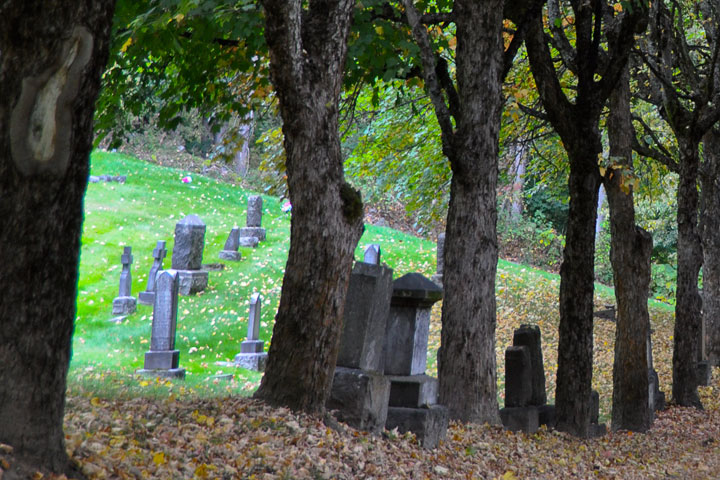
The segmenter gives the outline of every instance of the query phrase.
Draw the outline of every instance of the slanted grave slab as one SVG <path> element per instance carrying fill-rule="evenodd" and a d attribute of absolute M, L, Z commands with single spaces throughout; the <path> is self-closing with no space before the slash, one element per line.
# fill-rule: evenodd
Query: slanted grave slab
<path fill-rule="evenodd" d="M 225 260 L 234 261 L 238 261 L 242 259 L 242 254 L 238 250 L 240 244 L 239 241 L 240 230 L 239 227 L 232 228 L 226 241 L 223 250 L 219 254 L 219 258 Z"/>

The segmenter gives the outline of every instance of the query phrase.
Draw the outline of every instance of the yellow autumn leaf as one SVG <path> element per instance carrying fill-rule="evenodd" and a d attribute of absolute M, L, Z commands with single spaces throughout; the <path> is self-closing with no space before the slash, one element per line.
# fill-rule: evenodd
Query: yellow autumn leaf
<path fill-rule="evenodd" d="M 120 51 L 123 53 L 127 52 L 126 51 L 132 43 L 133 41 L 132 37 L 129 37 L 121 47 Z"/>
<path fill-rule="evenodd" d="M 382 36 L 384 31 L 382 26 L 376 26 L 375 29 L 376 33 L 381 36 L 381 34 Z"/>
<path fill-rule="evenodd" d="M 502 480 L 514 480 L 518 478 L 519 477 L 516 477 L 513 471 L 506 471 L 504 475 L 502 476 Z"/>
<path fill-rule="evenodd" d="M 166 463 L 164 452 L 156 452 L 153 456 L 153 462 L 157 465 L 161 465 L 165 463 Z"/>
<path fill-rule="evenodd" d="M 150 383 L 146 380 L 143 380 L 139 383 L 141 387 L 147 387 L 149 384 Z"/>
<path fill-rule="evenodd" d="M 92 406 L 96 406 L 94 407 L 100 406 L 101 402 L 99 398 L 97 397 L 93 397 L 90 402 Z"/>
<path fill-rule="evenodd" d="M 194 474 L 195 477 L 203 478 L 207 478 L 208 474 L 208 466 L 204 463 L 202 463 L 195 469 Z"/>

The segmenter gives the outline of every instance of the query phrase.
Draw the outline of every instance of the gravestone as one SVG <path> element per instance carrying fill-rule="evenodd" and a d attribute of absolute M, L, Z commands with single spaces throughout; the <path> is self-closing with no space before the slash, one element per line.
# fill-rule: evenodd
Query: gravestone
<path fill-rule="evenodd" d="M 505 354 L 505 407 L 500 410 L 500 416 L 504 427 L 509 430 L 533 433 L 542 425 L 546 425 L 552 429 L 555 424 L 555 406 L 546 404 L 545 380 L 540 328 L 535 325 L 523 325 L 514 331 L 513 344 L 507 348 Z"/>
<path fill-rule="evenodd" d="M 646 343 L 648 364 L 648 381 L 649 395 L 648 402 L 650 411 L 654 419 L 654 411 L 665 410 L 666 404 L 665 393 L 659 389 L 659 378 L 657 372 L 654 368 L 652 349 L 652 343 L 651 339 L 652 333 L 650 329 L 648 329 L 648 334 Z"/>
<path fill-rule="evenodd" d="M 172 268 L 178 272 L 179 278 L 179 293 L 185 295 L 193 294 L 204 290 L 208 283 L 208 271 L 201 270 L 206 226 L 197 215 L 192 214 L 177 222 L 175 229 L 175 242 L 172 257 Z"/>
<path fill-rule="evenodd" d="M 381 261 L 381 253 L 379 244 L 370 244 L 365 250 L 363 263 L 374 265 L 380 265 Z"/>
<path fill-rule="evenodd" d="M 445 233 L 440 233 L 437 237 L 436 258 L 436 262 L 437 266 L 436 273 L 431 277 L 432 281 L 438 284 L 438 285 L 442 285 L 443 281 L 444 269 L 444 253 L 445 237 Z"/>
<path fill-rule="evenodd" d="M 379 264 L 379 245 L 371 245 L 366 250 L 363 262 L 356 262 L 351 273 L 345 305 L 339 352 L 330 395 L 326 405 L 329 410 L 335 410 L 338 419 L 358 429 L 377 434 L 381 433 L 386 422 L 390 390 L 390 382 L 383 374 L 385 332 L 392 290 L 392 269 Z"/>
<path fill-rule="evenodd" d="M 225 243 L 223 250 L 219 254 L 219 258 L 224 260 L 237 261 L 241 260 L 242 256 L 238 250 L 239 246 L 239 239 L 240 231 L 239 227 L 233 227 Z"/>
<path fill-rule="evenodd" d="M 262 197 L 258 195 L 252 195 L 248 197 L 247 210 L 246 227 L 242 228 L 239 235 L 240 239 L 240 245 L 245 246 L 255 246 L 266 239 L 266 230 L 261 226 L 262 222 Z M 253 238 L 257 239 L 256 241 L 252 240 Z"/>
<path fill-rule="evenodd" d="M 704 316 L 701 316 L 700 321 L 700 329 L 697 349 L 698 359 L 697 366 L 698 386 L 707 386 L 711 384 L 712 370 L 712 366 L 708 358 L 706 347 L 707 342 L 706 323 Z"/>
<path fill-rule="evenodd" d="M 158 273 L 156 281 L 156 292 L 153 313 L 150 350 L 145 355 L 144 368 L 138 372 L 147 375 L 180 378 L 185 378 L 185 369 L 179 368 L 179 352 L 175 347 L 175 338 L 177 322 L 179 277 L 179 272 L 172 270 L 166 270 Z"/>
<path fill-rule="evenodd" d="M 137 305 L 136 298 L 131 296 L 132 280 L 130 268 L 133 261 L 132 247 L 126 246 L 121 257 L 122 268 L 120 276 L 119 289 L 119 295 L 113 300 L 112 313 L 115 315 L 128 315 L 136 311 Z"/>
<path fill-rule="evenodd" d="M 386 329 L 384 371 L 390 380 L 390 401 L 385 428 L 391 430 L 397 427 L 400 432 L 412 431 L 424 448 L 435 448 L 440 440 L 445 437 L 449 419 L 447 407 L 436 404 L 437 392 L 437 379 L 425 375 L 431 309 L 433 304 L 442 298 L 442 289 L 432 281 L 417 273 L 409 273 L 393 282 L 393 290 Z"/>
<path fill-rule="evenodd" d="M 264 341 L 259 340 L 259 332 L 261 316 L 261 311 L 262 298 L 260 294 L 256 292 L 251 295 L 248 322 L 248 330 L 247 339 L 241 343 L 241 352 L 236 355 L 234 359 L 234 364 L 241 367 L 257 371 L 264 371 L 267 359 L 267 353 L 264 352 Z"/>
<path fill-rule="evenodd" d="M 138 301 L 143 304 L 148 305 L 154 305 L 156 282 L 157 273 L 162 270 L 163 265 L 163 261 L 167 253 L 165 241 L 158 241 L 154 250 L 153 251 L 153 264 L 149 272 L 146 289 L 144 292 L 140 292 L 138 296 Z"/>

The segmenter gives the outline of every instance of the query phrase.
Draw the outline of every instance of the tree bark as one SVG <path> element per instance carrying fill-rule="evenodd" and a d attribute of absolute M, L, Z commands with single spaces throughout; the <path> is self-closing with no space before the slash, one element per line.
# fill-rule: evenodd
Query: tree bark
<path fill-rule="evenodd" d="M 675 318 L 673 360 L 673 401 L 679 405 L 703 408 L 696 389 L 699 382 L 697 369 L 699 340 L 701 328 L 701 301 L 698 288 L 698 278 L 703 259 L 702 245 L 697 227 L 699 200 L 697 185 L 699 163 L 698 142 L 694 140 L 678 137 L 680 149 L 679 180 L 677 192 L 678 249 L 677 258 L 677 284 Z"/>
<path fill-rule="evenodd" d="M 700 229 L 703 251 L 703 282 L 702 313 L 706 328 L 706 348 L 708 359 L 711 365 L 720 366 L 720 132 L 712 128 L 703 138 L 704 147 L 703 151 L 704 159 L 700 175 L 701 187 L 701 218 Z"/>
<path fill-rule="evenodd" d="M 503 66 L 502 19 L 502 1 L 477 2 L 456 0 L 454 8 L 457 30 L 457 66 L 458 94 L 461 106 L 449 158 L 452 170 L 451 193 L 447 219 L 443 282 L 444 290 L 442 317 L 441 348 L 438 354 L 439 396 L 441 403 L 448 406 L 451 418 L 465 422 L 500 423 L 497 395 L 495 340 L 496 318 L 495 283 L 498 254 L 496 226 L 497 215 L 496 184 L 500 117 L 502 105 L 501 76 Z"/>
<path fill-rule="evenodd" d="M 335 2 L 311 1 L 305 10 L 301 1 L 263 0 L 266 18 L 266 37 L 270 51 L 272 80 L 278 95 L 283 124 L 289 194 L 293 206 L 290 250 L 265 373 L 256 396 L 269 402 L 313 413 L 322 412 L 330 390 L 338 351 L 344 305 L 354 251 L 362 231 L 362 202 L 358 193 L 344 182 L 338 128 L 338 102 L 341 89 L 349 28 L 354 1 L 346 0 Z"/>
<path fill-rule="evenodd" d="M 83 213 L 83 201 L 88 177 L 94 107 L 106 59 L 114 1 L 107 1 L 4 2 L 0 8 L 0 185 L 0 241 L 3 272 L 0 276 L 0 366 L 0 443 L 11 444 L 21 462 L 39 470 L 72 474 L 64 444 L 63 425 L 66 384 L 76 307 L 78 272 Z M 11 465 L 9 476 L 23 476 L 17 465 Z"/>
<path fill-rule="evenodd" d="M 613 374 L 612 425 L 614 431 L 622 429 L 643 432 L 650 428 L 653 414 L 649 402 L 647 341 L 649 337 L 649 315 L 647 306 L 650 278 L 650 258 L 652 251 L 652 238 L 646 231 L 636 225 L 632 187 L 624 183 L 632 178 L 632 145 L 634 134 L 630 112 L 630 97 L 629 74 L 627 68 L 610 98 L 610 111 L 608 119 L 608 131 L 611 166 L 607 169 L 604 182 L 610 210 L 611 238 L 611 259 L 617 306 L 617 317 Z"/>

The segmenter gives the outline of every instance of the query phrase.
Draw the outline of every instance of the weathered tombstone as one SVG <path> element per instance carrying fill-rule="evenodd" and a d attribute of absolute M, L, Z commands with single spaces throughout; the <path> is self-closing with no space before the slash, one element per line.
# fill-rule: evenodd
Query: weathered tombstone
<path fill-rule="evenodd" d="M 262 296 L 257 292 L 251 295 L 248 322 L 248 330 L 247 339 L 241 343 L 241 352 L 235 356 L 234 361 L 235 365 L 252 370 L 259 371 L 264 371 L 265 366 L 267 359 L 267 353 L 263 352 L 264 346 L 264 341 L 259 340 L 259 335 L 260 321 L 261 317 L 260 312 L 262 301 Z"/>
<path fill-rule="evenodd" d="M 654 368 L 652 349 L 652 344 L 651 337 L 652 333 L 648 328 L 648 334 L 646 343 L 648 364 L 648 377 L 649 397 L 648 402 L 650 411 L 654 417 L 654 411 L 664 410 L 666 406 L 665 393 L 659 389 L 659 378 L 657 372 Z"/>
<path fill-rule="evenodd" d="M 524 407 L 530 405 L 533 392 L 532 389 L 532 367 L 530 354 L 528 346 L 511 346 L 506 348 L 505 355 L 505 407 Z"/>
<path fill-rule="evenodd" d="M 545 386 L 544 366 L 541 343 L 541 334 L 539 326 L 535 325 L 520 325 L 522 326 L 514 331 L 513 340 L 513 346 L 526 346 L 530 357 L 532 393 L 529 403 L 531 405 L 544 405 L 547 401 Z"/>
<path fill-rule="evenodd" d="M 376 263 L 356 262 L 351 273 L 345 306 L 339 352 L 330 395 L 326 405 L 329 410 L 335 410 L 338 419 L 356 428 L 378 434 L 382 432 L 387 418 L 390 390 L 390 382 L 383 374 L 385 332 L 392 290 L 392 269 Z M 368 257 L 366 252 L 365 260 L 375 260 Z"/>
<path fill-rule="evenodd" d="M 385 355 L 385 375 L 419 375 L 425 373 L 431 308 L 433 304 L 442 298 L 442 290 L 433 282 L 418 273 L 409 273 L 393 282 L 393 291 L 386 332 Z"/>
<path fill-rule="evenodd" d="M 248 200 L 246 226 L 240 230 L 240 245 L 245 246 L 257 246 L 257 243 L 266 240 L 266 230 L 261 226 L 262 220 L 262 197 L 258 195 L 252 195 L 248 197 Z M 251 239 L 256 238 L 257 242 L 242 239 Z"/>
<path fill-rule="evenodd" d="M 707 386 L 711 384 L 712 370 L 712 366 L 708 359 L 706 347 L 706 326 L 705 317 L 701 315 L 700 324 L 701 328 L 699 334 L 697 351 L 698 351 L 697 373 L 698 377 L 698 385 L 703 386 Z"/>
<path fill-rule="evenodd" d="M 381 253 L 379 244 L 371 244 L 365 249 L 363 262 L 369 264 L 376 265 L 380 265 L 381 261 Z"/>
<path fill-rule="evenodd" d="M 384 370 L 391 382 L 390 393 L 390 405 L 388 409 L 386 429 L 398 428 L 400 432 L 411 431 L 415 434 L 422 446 L 426 448 L 433 448 L 445 437 L 449 416 L 447 407 L 435 404 L 437 393 L 437 379 L 425 375 L 431 306 L 442 298 L 442 288 L 418 273 L 409 273 L 393 282 L 393 291 L 386 329 L 385 354 Z"/>
<path fill-rule="evenodd" d="M 156 281 L 156 293 L 153 313 L 150 350 L 145 355 L 144 368 L 139 373 L 148 375 L 181 378 L 185 377 L 185 369 L 179 368 L 179 351 L 175 349 L 175 337 L 177 322 L 179 278 L 179 272 L 172 270 L 166 270 L 158 273 Z"/>
<path fill-rule="evenodd" d="M 132 280 L 130 268 L 133 261 L 132 248 L 126 245 L 121 256 L 122 270 L 120 275 L 119 290 L 119 295 L 113 301 L 112 313 L 115 315 L 128 315 L 136 311 L 137 303 L 136 298 L 131 296 Z"/>
<path fill-rule="evenodd" d="M 224 260 L 237 261 L 241 260 L 242 256 L 238 250 L 239 246 L 239 239 L 240 231 L 239 227 L 233 227 L 225 243 L 223 250 L 219 254 L 219 258 Z"/>
<path fill-rule="evenodd" d="M 443 281 L 444 269 L 444 253 L 445 237 L 445 233 L 440 233 L 437 238 L 436 257 L 436 261 L 437 265 L 436 274 L 432 276 L 431 280 L 439 285 L 442 285 Z"/>
<path fill-rule="evenodd" d="M 165 241 L 158 241 L 154 250 L 153 251 L 153 264 L 149 272 L 146 288 L 145 292 L 140 292 L 138 296 L 138 301 L 143 304 L 148 305 L 154 305 L 156 281 L 157 273 L 162 270 L 163 261 L 167 253 Z"/>
<path fill-rule="evenodd" d="M 179 294 L 188 295 L 202 291 L 207 287 L 208 279 L 208 272 L 201 270 L 206 226 L 198 216 L 192 214 L 177 222 L 175 229 L 175 242 L 172 257 L 172 268 L 178 271 L 179 277 Z"/>

